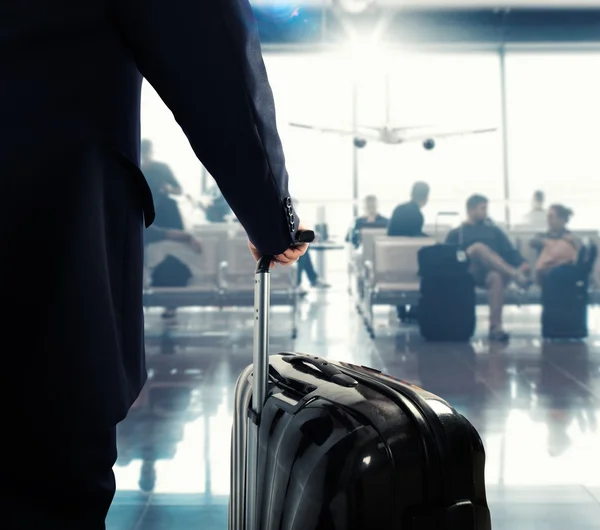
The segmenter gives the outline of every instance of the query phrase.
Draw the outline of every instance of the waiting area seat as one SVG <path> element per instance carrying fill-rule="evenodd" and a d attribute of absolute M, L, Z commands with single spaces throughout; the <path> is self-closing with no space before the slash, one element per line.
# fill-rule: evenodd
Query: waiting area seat
<path fill-rule="evenodd" d="M 373 306 L 378 305 L 417 305 L 420 298 L 420 282 L 418 272 L 418 253 L 422 248 L 437 243 L 433 238 L 389 237 L 376 237 L 374 244 L 373 261 L 365 261 L 365 282 L 364 311 L 365 321 L 370 332 L 373 333 Z"/>
<path fill-rule="evenodd" d="M 363 303 L 365 296 L 365 281 L 367 273 L 365 264 L 374 262 L 375 246 L 375 240 L 379 238 L 386 237 L 387 232 L 387 228 L 365 228 L 361 230 L 360 237 L 361 244 L 358 249 L 351 247 L 348 267 L 350 292 L 354 296 L 356 303 L 356 308 L 361 312 L 363 308 Z"/>
<path fill-rule="evenodd" d="M 188 287 L 151 287 L 144 290 L 143 303 L 145 307 L 164 307 L 169 308 L 192 307 L 248 307 L 254 304 L 254 284 L 253 277 L 256 264 L 249 251 L 246 236 L 240 234 L 239 227 L 224 223 L 195 228 L 195 233 L 202 245 L 202 253 L 196 253 L 185 244 L 169 241 L 163 241 L 149 245 L 146 251 L 146 264 L 150 269 L 155 266 L 167 256 L 172 255 L 184 262 L 193 273 Z M 271 272 L 271 306 L 289 306 L 291 310 L 293 338 L 297 333 L 297 321 L 300 296 L 296 281 L 296 266 L 290 267 L 275 267 Z"/>
<path fill-rule="evenodd" d="M 369 332 L 374 336 L 374 321 L 373 308 L 378 305 L 397 306 L 417 305 L 420 298 L 420 285 L 417 256 L 420 248 L 437 243 L 434 238 L 415 238 L 389 237 L 385 235 L 385 229 L 363 229 L 361 237 L 361 248 L 352 250 L 349 267 L 351 291 L 354 296 L 357 309 L 362 314 Z M 513 284 L 506 288 L 505 305 L 539 305 L 541 301 L 541 289 L 535 285 L 526 290 L 518 289 Z M 510 232 L 509 236 L 526 260 L 534 267 L 538 255 L 531 247 L 531 241 L 539 232 L 521 230 Z M 590 279 L 589 304 L 600 304 L 600 263 L 596 260 Z M 572 233 L 587 245 L 600 247 L 600 236 L 596 230 L 576 230 Z M 485 306 L 488 302 L 487 290 L 478 288 L 476 292 L 476 304 Z"/>

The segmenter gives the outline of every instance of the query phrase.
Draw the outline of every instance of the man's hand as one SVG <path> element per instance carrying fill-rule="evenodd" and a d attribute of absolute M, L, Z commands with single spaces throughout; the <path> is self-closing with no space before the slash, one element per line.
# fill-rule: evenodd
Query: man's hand
<path fill-rule="evenodd" d="M 308 243 L 299 243 L 297 246 L 291 247 L 282 254 L 275 256 L 275 260 L 271 263 L 271 268 L 277 263 L 288 266 L 296 262 L 308 250 Z M 261 256 L 261 255 L 257 248 L 248 240 L 248 246 L 253 257 L 257 261 Z M 307 229 L 300 225 L 299 230 L 300 231 Z"/>
<path fill-rule="evenodd" d="M 519 267 L 518 269 L 523 272 L 529 272 L 531 268 L 530 264 L 527 262 L 523 262 Z"/>

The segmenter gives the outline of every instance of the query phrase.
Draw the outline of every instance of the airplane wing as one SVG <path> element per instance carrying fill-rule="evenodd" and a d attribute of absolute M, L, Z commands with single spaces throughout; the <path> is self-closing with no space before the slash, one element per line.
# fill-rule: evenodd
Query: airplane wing
<path fill-rule="evenodd" d="M 404 138 L 404 141 L 421 141 L 429 139 L 437 139 L 448 138 L 458 136 L 466 136 L 471 135 L 488 133 L 495 132 L 499 129 L 495 128 L 486 128 L 484 129 L 470 129 L 451 131 L 444 131 L 438 132 L 432 131 L 428 134 L 408 135 Z"/>
<path fill-rule="evenodd" d="M 433 127 L 433 126 L 429 124 L 430 125 L 419 125 L 401 126 L 397 127 L 395 126 L 390 128 L 395 132 L 402 133 L 405 133 L 412 130 L 416 130 L 425 129 Z"/>
<path fill-rule="evenodd" d="M 324 133 L 335 134 L 343 136 L 349 136 L 353 137 L 357 136 L 361 138 L 377 140 L 381 137 L 377 132 L 382 128 L 372 128 L 375 134 L 370 132 L 365 134 L 364 131 L 361 131 L 362 127 L 359 127 L 357 131 L 355 131 L 351 128 L 341 129 L 343 128 L 332 128 L 316 126 L 305 124 L 290 122 L 289 125 L 293 127 L 306 129 Z"/>

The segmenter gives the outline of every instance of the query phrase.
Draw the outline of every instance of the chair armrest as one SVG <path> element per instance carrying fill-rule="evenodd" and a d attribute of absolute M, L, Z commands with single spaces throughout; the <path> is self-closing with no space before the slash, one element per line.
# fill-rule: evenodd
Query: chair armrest
<path fill-rule="evenodd" d="M 218 285 L 220 289 L 227 289 L 228 285 L 227 284 L 227 279 L 228 261 L 221 261 L 219 264 L 217 280 Z"/>

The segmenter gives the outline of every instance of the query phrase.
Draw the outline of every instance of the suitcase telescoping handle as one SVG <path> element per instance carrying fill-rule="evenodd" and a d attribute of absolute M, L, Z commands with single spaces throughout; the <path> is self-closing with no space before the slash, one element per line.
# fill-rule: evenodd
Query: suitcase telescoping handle
<path fill-rule="evenodd" d="M 243 528 L 233 526 L 233 530 L 258 530 L 260 519 L 259 511 L 258 466 L 258 433 L 262 411 L 265 403 L 268 387 L 269 360 L 268 355 L 270 289 L 270 267 L 274 257 L 267 255 L 260 258 L 257 263 L 255 276 L 254 321 L 252 396 L 251 407 L 248 411 L 248 417 L 246 447 L 246 472 L 244 501 Z M 297 232 L 295 239 L 297 243 L 309 243 L 314 241 L 315 235 L 313 231 L 306 230 Z"/>
<path fill-rule="evenodd" d="M 258 260 L 255 274 L 254 319 L 253 381 L 252 408 L 255 415 L 259 418 L 265 401 L 268 387 L 268 349 L 269 327 L 270 285 L 270 267 L 274 256 L 263 256 Z M 311 229 L 297 232 L 295 239 L 298 244 L 314 242 L 315 234 Z"/>

